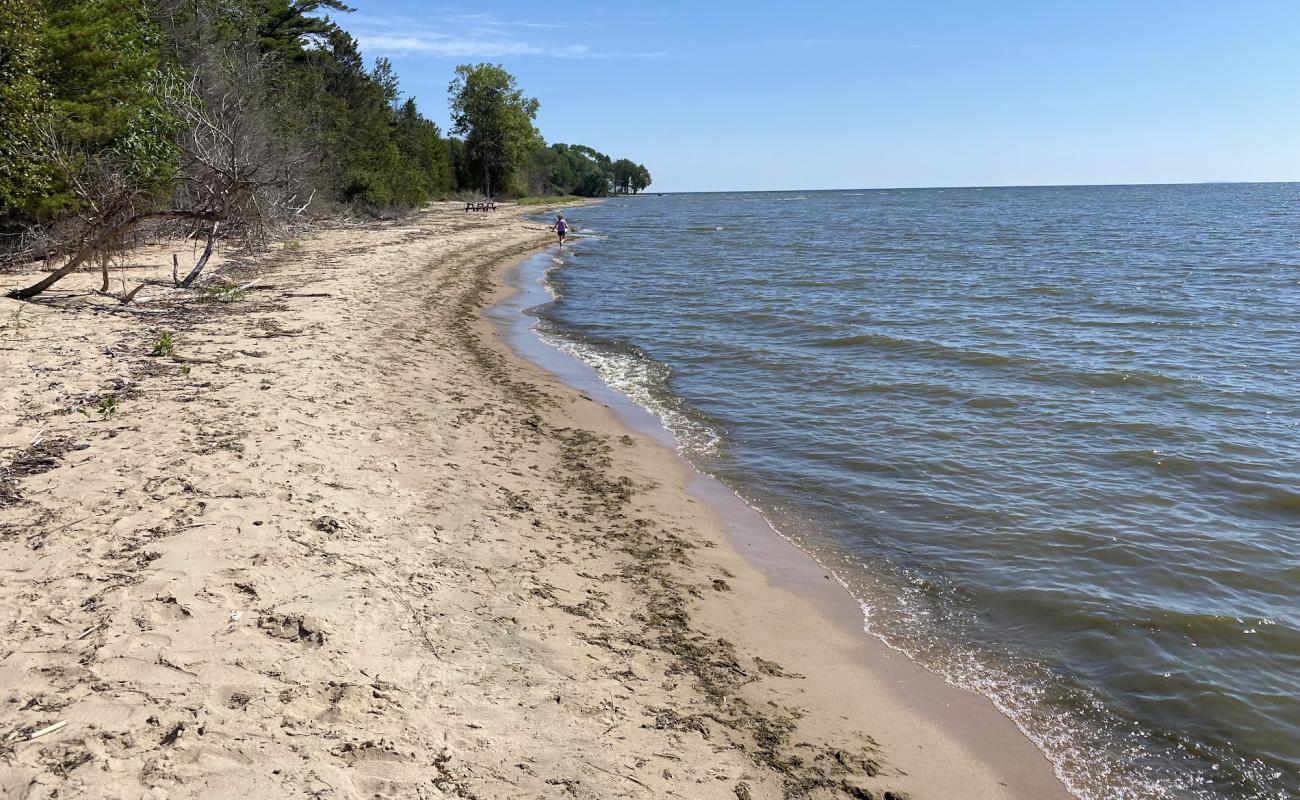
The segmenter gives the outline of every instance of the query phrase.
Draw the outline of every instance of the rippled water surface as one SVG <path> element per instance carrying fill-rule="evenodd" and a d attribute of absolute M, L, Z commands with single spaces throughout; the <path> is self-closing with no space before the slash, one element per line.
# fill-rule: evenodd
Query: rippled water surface
<path fill-rule="evenodd" d="M 1300 797 L 1300 184 L 696 194 L 621 198 L 568 214 L 584 236 L 553 262 L 549 280 L 558 301 L 541 310 L 543 332 L 597 367 L 605 379 L 660 415 L 697 466 L 720 477 L 839 575 L 862 602 L 869 630 L 949 678 L 987 693 L 1039 743 L 1080 797 Z"/>

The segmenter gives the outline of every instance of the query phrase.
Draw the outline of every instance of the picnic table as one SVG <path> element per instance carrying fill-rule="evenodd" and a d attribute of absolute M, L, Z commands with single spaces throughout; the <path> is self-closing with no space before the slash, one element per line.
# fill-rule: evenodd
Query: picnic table
<path fill-rule="evenodd" d="M 470 202 L 466 201 L 464 212 L 477 211 L 493 211 L 496 209 L 496 205 L 494 201 L 478 202 Z"/>

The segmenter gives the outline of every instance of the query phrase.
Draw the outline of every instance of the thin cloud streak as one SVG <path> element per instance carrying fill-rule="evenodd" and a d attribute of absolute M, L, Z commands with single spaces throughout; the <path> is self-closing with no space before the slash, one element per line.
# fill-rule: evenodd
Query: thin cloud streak
<path fill-rule="evenodd" d="M 419 54 L 450 58 L 520 56 L 544 56 L 560 58 L 582 58 L 592 56 L 586 45 L 572 45 L 556 48 L 509 40 L 491 41 L 469 38 L 460 38 L 435 34 L 396 36 L 379 34 L 375 35 L 361 35 L 357 37 L 363 49 L 370 53 Z"/>
<path fill-rule="evenodd" d="M 448 23 L 445 28 L 460 29 L 460 33 L 449 33 L 440 25 L 430 28 L 428 19 L 418 21 L 399 17 L 358 15 L 350 19 L 354 34 L 364 50 L 370 55 L 409 55 L 451 58 L 537 57 L 571 59 L 615 59 L 660 58 L 666 54 L 661 52 L 616 52 L 595 51 L 587 44 L 553 44 L 512 35 L 507 28 L 564 29 L 570 27 L 565 23 L 507 23 L 489 15 L 458 15 L 454 18 L 440 17 L 435 23 Z M 473 23 L 456 25 L 453 19 L 463 23 Z"/>

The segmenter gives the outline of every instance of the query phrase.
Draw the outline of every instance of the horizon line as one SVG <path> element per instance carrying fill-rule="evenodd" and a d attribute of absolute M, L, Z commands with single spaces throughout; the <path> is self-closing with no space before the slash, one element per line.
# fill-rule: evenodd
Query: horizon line
<path fill-rule="evenodd" d="M 1172 181 L 1150 182 L 1017 184 L 977 184 L 955 185 L 893 186 L 821 188 L 743 189 L 675 190 L 644 190 L 638 194 L 680 194 L 810 192 L 877 191 L 957 189 L 1056 188 L 1148 187 L 1163 186 L 1286 184 L 1300 183 L 1300 180 L 1203 180 L 1199 181 Z"/>

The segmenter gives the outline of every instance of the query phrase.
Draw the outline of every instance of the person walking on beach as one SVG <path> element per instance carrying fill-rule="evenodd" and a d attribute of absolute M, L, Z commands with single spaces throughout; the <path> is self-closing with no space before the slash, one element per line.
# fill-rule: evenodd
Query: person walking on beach
<path fill-rule="evenodd" d="M 562 248 L 568 229 L 568 225 L 562 213 L 557 215 L 557 219 L 552 228 L 557 234 L 560 247 Z"/>

